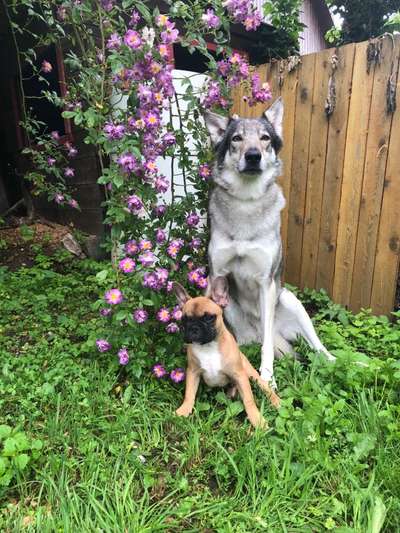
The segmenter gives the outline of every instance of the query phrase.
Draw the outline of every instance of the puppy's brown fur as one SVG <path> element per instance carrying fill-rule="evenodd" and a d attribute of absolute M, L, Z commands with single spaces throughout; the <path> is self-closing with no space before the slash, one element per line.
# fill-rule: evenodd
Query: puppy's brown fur
<path fill-rule="evenodd" d="M 185 397 L 181 406 L 177 409 L 176 414 L 180 416 L 189 416 L 193 409 L 201 376 L 211 386 L 222 386 L 228 383 L 233 385 L 230 395 L 234 396 L 237 388 L 242 399 L 248 417 L 252 425 L 258 427 L 266 427 L 267 423 L 261 415 L 255 403 L 250 383 L 250 378 L 254 380 L 267 395 L 274 407 L 278 408 L 280 404 L 280 399 L 271 388 L 267 382 L 263 380 L 239 348 L 233 336 L 226 327 L 223 320 L 223 312 L 219 304 L 226 305 L 227 301 L 227 286 L 225 278 L 217 278 L 213 283 L 210 292 L 211 299 L 205 296 L 190 298 L 184 289 L 178 283 L 174 286 L 184 316 L 201 318 L 205 313 L 216 316 L 215 328 L 217 333 L 215 340 L 217 344 L 216 352 L 219 359 L 218 373 L 212 375 L 212 381 L 200 357 L 196 356 L 196 349 L 199 354 L 203 348 L 199 345 L 187 344 L 187 371 Z"/>

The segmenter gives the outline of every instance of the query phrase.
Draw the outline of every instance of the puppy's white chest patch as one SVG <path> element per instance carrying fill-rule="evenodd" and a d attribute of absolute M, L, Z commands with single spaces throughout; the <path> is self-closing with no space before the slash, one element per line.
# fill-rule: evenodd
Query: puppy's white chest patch
<path fill-rule="evenodd" d="M 217 340 L 203 345 L 192 343 L 192 350 L 193 354 L 197 360 L 200 367 L 201 367 L 203 378 L 207 385 L 211 387 L 224 386 L 228 383 L 229 379 L 222 371 L 222 359 Z"/>

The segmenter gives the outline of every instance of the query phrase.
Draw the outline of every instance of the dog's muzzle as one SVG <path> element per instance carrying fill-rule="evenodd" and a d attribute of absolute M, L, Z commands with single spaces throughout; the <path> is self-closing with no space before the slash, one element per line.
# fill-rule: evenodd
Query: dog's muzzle
<path fill-rule="evenodd" d="M 211 316 L 203 317 L 184 317 L 182 318 L 182 322 L 184 337 L 184 342 L 188 344 L 194 343 L 203 345 L 215 340 L 217 333 L 215 326 L 215 317 Z"/>
<path fill-rule="evenodd" d="M 260 164 L 262 157 L 261 152 L 255 148 L 251 148 L 245 152 L 244 157 L 246 163 L 243 172 L 248 173 L 256 173 L 261 171 Z"/>

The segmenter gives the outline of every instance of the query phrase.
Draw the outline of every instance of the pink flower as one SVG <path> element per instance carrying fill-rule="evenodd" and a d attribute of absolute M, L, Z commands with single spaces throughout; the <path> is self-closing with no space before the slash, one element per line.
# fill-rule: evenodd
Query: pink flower
<path fill-rule="evenodd" d="M 181 239 L 176 239 L 171 241 L 167 248 L 167 254 L 174 259 L 176 258 L 179 252 L 183 246 L 185 242 Z"/>
<path fill-rule="evenodd" d="M 158 176 L 155 181 L 154 186 L 157 192 L 160 193 L 164 193 L 168 191 L 169 186 L 169 182 L 165 176 Z"/>
<path fill-rule="evenodd" d="M 169 276 L 169 273 L 167 269 L 165 268 L 156 268 L 155 273 L 160 284 L 164 286 L 167 281 Z"/>
<path fill-rule="evenodd" d="M 77 151 L 76 147 L 70 146 L 68 148 L 68 156 L 72 158 L 77 156 L 76 155 L 78 154 L 78 149 Z"/>
<path fill-rule="evenodd" d="M 160 308 L 156 315 L 157 320 L 158 320 L 165 323 L 170 321 L 171 317 L 169 310 L 167 308 L 163 307 L 164 308 Z"/>
<path fill-rule="evenodd" d="M 167 293 L 169 293 L 173 291 L 173 283 L 172 281 L 168 281 L 166 285 L 166 289 Z"/>
<path fill-rule="evenodd" d="M 64 170 L 64 176 L 67 177 L 73 177 L 75 173 L 74 169 L 70 167 L 66 167 Z"/>
<path fill-rule="evenodd" d="M 127 349 L 126 348 L 122 348 L 118 351 L 119 363 L 122 365 L 127 365 L 129 361 L 129 354 Z"/>
<path fill-rule="evenodd" d="M 177 41 L 178 40 L 179 32 L 175 27 L 175 24 L 169 21 L 167 21 L 165 25 L 165 30 L 161 32 L 160 36 L 163 44 L 171 44 Z"/>
<path fill-rule="evenodd" d="M 157 172 L 157 167 L 155 161 L 151 160 L 144 162 L 144 168 L 151 174 L 153 174 Z"/>
<path fill-rule="evenodd" d="M 129 153 L 125 153 L 120 156 L 117 160 L 118 163 L 123 169 L 126 173 L 137 171 L 139 167 L 139 164 L 137 160 L 133 155 Z"/>
<path fill-rule="evenodd" d="M 143 286 L 152 290 L 158 291 L 161 287 L 160 286 L 159 280 L 157 276 L 154 272 L 146 272 L 143 277 Z"/>
<path fill-rule="evenodd" d="M 206 289 L 208 285 L 208 283 L 207 278 L 203 277 L 202 277 L 198 280 L 197 285 L 198 287 L 202 289 Z"/>
<path fill-rule="evenodd" d="M 122 292 L 118 289 L 114 289 L 107 290 L 105 294 L 105 298 L 106 302 L 112 305 L 116 305 L 121 303 L 123 301 L 123 297 Z"/>
<path fill-rule="evenodd" d="M 211 170 L 208 164 L 206 163 L 199 165 L 199 174 L 203 179 L 207 180 L 211 175 Z"/>
<path fill-rule="evenodd" d="M 99 339 L 97 340 L 96 341 L 96 345 L 99 351 L 102 352 L 110 351 L 111 345 L 107 340 L 103 339 Z"/>
<path fill-rule="evenodd" d="M 197 284 L 201 276 L 197 270 L 191 270 L 187 275 L 187 276 L 189 283 L 193 284 Z"/>
<path fill-rule="evenodd" d="M 121 37 L 116 33 L 112 33 L 107 42 L 106 47 L 109 49 L 117 49 L 121 46 L 122 42 Z"/>
<path fill-rule="evenodd" d="M 175 144 L 176 142 L 176 138 L 174 134 L 169 132 L 168 132 L 164 134 L 162 138 L 162 141 L 165 146 L 171 146 Z"/>
<path fill-rule="evenodd" d="M 166 240 L 166 234 L 164 230 L 160 228 L 159 227 L 156 231 L 156 239 L 157 243 L 161 244 L 162 243 Z"/>
<path fill-rule="evenodd" d="M 141 239 L 139 242 L 139 249 L 142 251 L 151 250 L 152 248 L 152 243 L 150 240 L 146 239 Z"/>
<path fill-rule="evenodd" d="M 63 203 L 65 199 L 64 195 L 57 193 L 54 198 L 56 203 L 59 204 Z"/>
<path fill-rule="evenodd" d="M 193 250 L 198 250 L 200 247 L 202 242 L 200 238 L 193 237 L 189 244 L 189 247 Z"/>
<path fill-rule="evenodd" d="M 231 65 L 225 60 L 221 60 L 217 62 L 217 68 L 219 73 L 224 77 L 226 77 L 231 69 Z"/>
<path fill-rule="evenodd" d="M 78 203 L 75 199 L 70 199 L 68 203 L 69 206 L 75 209 L 78 209 L 79 208 L 79 204 Z"/>
<path fill-rule="evenodd" d="M 155 255 L 150 251 L 147 251 L 140 255 L 139 254 L 138 261 L 143 265 L 141 266 L 148 267 L 153 266 L 154 262 L 155 264 L 156 259 Z"/>
<path fill-rule="evenodd" d="M 169 18 L 167 15 L 161 14 L 156 17 L 156 24 L 161 27 L 166 26 L 168 25 L 166 24 L 170 24 Z"/>
<path fill-rule="evenodd" d="M 112 312 L 110 308 L 104 308 L 100 309 L 100 315 L 105 317 L 110 315 L 111 313 Z"/>
<path fill-rule="evenodd" d="M 109 140 L 119 140 L 123 138 L 125 134 L 125 126 L 121 124 L 115 124 L 111 122 L 107 122 L 104 127 L 103 130 Z"/>
<path fill-rule="evenodd" d="M 59 141 L 60 137 L 59 132 L 57 131 L 52 131 L 50 135 L 53 140 L 58 141 Z"/>
<path fill-rule="evenodd" d="M 139 12 L 135 10 L 133 10 L 131 16 L 130 22 L 129 22 L 131 26 L 135 26 L 136 25 L 140 22 L 141 18 Z"/>
<path fill-rule="evenodd" d="M 50 166 L 54 166 L 55 162 L 56 164 L 56 159 L 51 157 L 48 157 L 47 160 L 48 165 Z"/>
<path fill-rule="evenodd" d="M 211 29 L 217 28 L 219 27 L 221 22 L 220 19 L 215 13 L 213 9 L 207 9 L 206 13 L 202 15 L 202 20 L 207 27 Z"/>
<path fill-rule="evenodd" d="M 138 323 L 143 323 L 148 319 L 148 315 L 147 311 L 141 308 L 136 310 L 135 310 L 133 314 L 134 320 Z"/>
<path fill-rule="evenodd" d="M 173 382 L 177 383 L 182 382 L 185 378 L 185 372 L 182 368 L 178 368 L 173 370 L 170 372 L 170 377 Z"/>
<path fill-rule="evenodd" d="M 167 206 L 163 204 L 157 206 L 153 209 L 153 213 L 157 218 L 161 218 L 164 215 L 167 210 Z"/>
<path fill-rule="evenodd" d="M 165 44 L 160 44 L 158 47 L 159 54 L 160 54 L 163 59 L 168 59 L 170 54 L 168 46 Z"/>
<path fill-rule="evenodd" d="M 179 332 L 179 326 L 174 322 L 170 322 L 166 327 L 166 329 L 167 333 L 171 333 L 172 334 L 178 332 Z"/>
<path fill-rule="evenodd" d="M 200 221 L 200 217 L 195 212 L 191 212 L 186 218 L 186 221 L 188 225 L 188 226 L 192 227 L 196 226 L 199 222 Z"/>
<path fill-rule="evenodd" d="M 51 64 L 51 63 L 46 60 L 43 60 L 41 67 L 41 69 L 44 73 L 48 73 L 52 72 L 53 68 Z"/>
<path fill-rule="evenodd" d="M 142 40 L 138 32 L 130 29 L 130 31 L 129 29 L 125 35 L 124 40 L 125 44 L 132 49 L 139 49 L 142 45 Z"/>
<path fill-rule="evenodd" d="M 167 375 L 167 372 L 163 365 L 159 364 L 157 364 L 153 366 L 152 370 L 152 374 L 158 379 L 160 379 Z"/>
<path fill-rule="evenodd" d="M 119 269 L 123 271 L 125 273 L 130 273 L 134 271 L 136 266 L 136 264 L 134 260 L 128 257 L 126 257 L 119 262 Z"/>
<path fill-rule="evenodd" d="M 124 248 L 125 252 L 130 255 L 135 255 L 139 250 L 139 246 L 138 246 L 136 241 L 134 240 L 130 240 L 126 242 Z"/>
<path fill-rule="evenodd" d="M 160 119 L 159 114 L 153 111 L 149 111 L 143 118 L 145 122 L 146 125 L 151 128 L 156 128 L 158 127 L 160 123 Z"/>
<path fill-rule="evenodd" d="M 172 311 L 171 315 L 174 320 L 179 321 L 182 319 L 182 311 L 179 306 L 175 306 Z"/>
<path fill-rule="evenodd" d="M 133 213 L 138 212 L 143 208 L 143 204 L 140 198 L 136 195 L 132 195 L 127 198 L 127 206 L 130 212 Z"/>

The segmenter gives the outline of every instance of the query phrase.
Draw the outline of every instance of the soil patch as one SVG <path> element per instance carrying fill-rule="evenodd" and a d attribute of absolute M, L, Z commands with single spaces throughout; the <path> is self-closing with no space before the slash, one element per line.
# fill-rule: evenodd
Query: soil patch
<path fill-rule="evenodd" d="M 29 267 L 33 265 L 35 257 L 39 252 L 48 255 L 52 255 L 55 251 L 63 246 L 61 241 L 64 236 L 72 230 L 69 227 L 42 220 L 29 225 L 21 225 L 16 227 L 0 229 L 0 266 L 6 266 L 12 270 L 16 270 L 21 267 Z"/>

